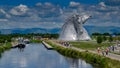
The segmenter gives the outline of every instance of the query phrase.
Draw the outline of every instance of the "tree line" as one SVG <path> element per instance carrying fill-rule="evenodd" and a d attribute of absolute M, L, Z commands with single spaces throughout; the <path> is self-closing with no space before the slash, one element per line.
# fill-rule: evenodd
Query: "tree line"
<path fill-rule="evenodd" d="M 24 34 L 14 33 L 16 34 L 0 34 L 0 43 L 5 43 L 7 40 L 7 42 L 11 42 L 12 37 L 13 38 L 22 37 L 31 39 L 33 36 L 41 36 L 43 38 L 51 38 L 49 39 L 54 38 L 56 38 L 54 39 L 58 38 L 59 34 L 55 34 L 45 33 L 47 34 L 38 33 L 34 34 L 36 33 Z"/>
<path fill-rule="evenodd" d="M 98 42 L 96 43 L 101 43 L 107 41 L 107 42 L 120 41 L 120 33 L 111 33 L 113 34 L 107 33 L 102 33 L 104 34 L 100 33 L 92 33 L 92 39 L 94 39 Z"/>
<path fill-rule="evenodd" d="M 22 37 L 27 38 L 31 38 L 35 36 L 41 36 L 42 38 L 46 38 L 53 39 L 51 38 L 57 39 L 59 36 L 59 34 L 55 34 L 45 33 L 46 34 L 39 33 L 35 33 L 23 34 L 15 33 L 13 34 L 0 34 L 0 43 L 5 43 L 7 40 L 7 42 L 11 42 L 11 39 L 15 37 Z M 98 43 L 103 43 L 101 42 L 107 41 L 111 42 L 116 40 L 120 40 L 120 33 L 112 33 L 114 34 L 107 33 L 92 33 L 91 38 L 97 40 Z M 116 36 L 114 38 L 113 34 L 114 35 Z"/>

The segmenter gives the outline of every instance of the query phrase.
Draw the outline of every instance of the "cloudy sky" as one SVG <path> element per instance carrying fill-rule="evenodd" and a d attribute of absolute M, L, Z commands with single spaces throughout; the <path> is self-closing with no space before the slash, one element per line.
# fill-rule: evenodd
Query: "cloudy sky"
<path fill-rule="evenodd" d="M 44 28 L 48 29 L 57 28 L 61 28 L 61 27 L 67 18 L 72 15 L 72 14 L 76 12 L 80 14 L 80 15 L 85 14 L 91 15 L 92 17 L 92 18 L 88 20 L 86 24 L 83 25 L 88 26 L 97 26 L 108 27 L 106 26 L 115 27 L 120 27 L 120 0 L 1 0 L 0 3 L 0 29 L 5 29 L 22 28 Z"/>

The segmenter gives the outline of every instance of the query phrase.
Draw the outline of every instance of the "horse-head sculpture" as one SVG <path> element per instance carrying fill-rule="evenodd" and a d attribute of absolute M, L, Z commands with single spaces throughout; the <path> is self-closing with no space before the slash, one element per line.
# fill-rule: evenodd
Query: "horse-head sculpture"
<path fill-rule="evenodd" d="M 81 37 L 83 41 L 84 39 L 86 39 L 84 40 L 89 39 L 89 35 L 88 35 L 86 30 L 84 29 L 83 24 L 92 16 L 86 15 L 81 15 L 75 14 L 73 15 L 67 19 L 67 20 L 63 26 L 61 31 L 59 39 L 62 40 L 81 40 Z"/>
<path fill-rule="evenodd" d="M 77 21 L 82 22 L 83 25 L 90 17 L 91 19 L 91 16 L 89 15 L 81 15 L 83 16 L 79 16 L 79 20 Z"/>

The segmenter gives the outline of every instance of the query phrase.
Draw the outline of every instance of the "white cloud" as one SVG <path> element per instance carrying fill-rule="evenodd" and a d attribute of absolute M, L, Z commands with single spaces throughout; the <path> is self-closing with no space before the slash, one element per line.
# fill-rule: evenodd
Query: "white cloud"
<path fill-rule="evenodd" d="M 32 15 L 31 15 L 29 19 L 33 20 L 34 21 L 42 20 L 41 19 L 38 15 L 34 14 Z"/>
<path fill-rule="evenodd" d="M 69 5 L 71 7 L 75 7 L 80 5 L 80 3 L 72 1 L 71 1 Z"/>
<path fill-rule="evenodd" d="M 6 18 L 10 18 L 11 16 L 8 14 L 2 9 L 0 9 L 0 12 L 5 15 Z"/>
<path fill-rule="evenodd" d="M 60 8 L 59 10 L 61 15 L 62 14 L 64 13 L 63 9 Z"/>
<path fill-rule="evenodd" d="M 29 8 L 25 5 L 20 5 L 15 7 L 11 9 L 10 13 L 11 13 L 11 18 L 8 19 L 9 20 L 10 20 L 9 23 L 4 23 L 4 24 L 2 23 L 0 27 L 1 28 L 48 28 L 46 29 L 58 28 L 62 27 L 62 26 L 66 19 L 74 13 L 74 11 L 77 11 L 80 15 L 85 14 L 93 15 L 92 16 L 92 18 L 87 21 L 88 22 L 83 25 L 98 26 L 113 26 L 120 27 L 120 21 L 119 23 L 120 17 L 120 8 L 117 6 L 109 6 L 107 5 L 103 2 L 101 2 L 97 5 L 91 5 L 81 4 L 77 2 L 70 2 L 70 5 L 67 5 L 69 6 L 63 9 L 59 6 L 57 6 L 51 3 L 48 2 L 43 4 L 41 3 L 37 3 L 38 6 L 33 7 L 29 7 Z M 1 18 L 0 20 L 0 24 L 2 21 L 7 22 L 7 19 L 3 19 L 5 18 Z M 6 12 L 2 10 L 2 13 L 9 14 L 10 16 L 10 14 Z M 24 17 L 24 14 L 28 14 L 28 16 L 25 15 Z M 102 6 L 102 10 L 101 8 Z M 23 16 L 21 16 L 22 14 Z M 73 7 L 70 7 L 71 6 Z M 74 7 L 76 8 L 73 8 Z M 17 25 L 19 26 L 16 26 Z"/>
<path fill-rule="evenodd" d="M 37 6 L 42 6 L 42 3 L 39 2 L 39 3 L 34 4 Z"/>
<path fill-rule="evenodd" d="M 5 20 L 5 22 L 9 20 L 7 19 L 0 19 L 0 22 L 4 22 Z"/>
<path fill-rule="evenodd" d="M 15 7 L 12 9 L 11 9 L 10 13 L 14 15 L 22 15 L 26 13 L 29 9 L 26 5 L 24 5 L 20 4 L 20 5 Z"/>
<path fill-rule="evenodd" d="M 102 10 L 106 10 L 107 7 L 104 2 L 100 2 L 99 4 L 100 6 L 101 11 Z"/>
<path fill-rule="evenodd" d="M 4 15 L 5 14 L 7 13 L 2 9 L 0 9 L 0 13 L 1 11 Z"/>
<path fill-rule="evenodd" d="M 45 2 L 44 5 L 48 7 L 54 6 L 53 5 L 53 4 L 49 2 Z"/>
<path fill-rule="evenodd" d="M 104 2 L 100 2 L 99 5 L 103 7 L 107 7 L 106 6 Z"/>

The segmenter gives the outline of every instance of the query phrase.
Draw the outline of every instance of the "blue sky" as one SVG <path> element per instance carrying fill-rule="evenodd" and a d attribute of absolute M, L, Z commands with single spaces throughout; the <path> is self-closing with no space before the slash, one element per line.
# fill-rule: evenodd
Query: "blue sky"
<path fill-rule="evenodd" d="M 50 2 L 54 4 L 58 4 L 62 6 L 66 6 L 70 4 L 68 3 L 71 1 L 79 2 L 85 4 L 95 4 L 99 3 L 99 0 L 5 0 L 1 0 L 0 5 L 18 5 L 22 3 L 23 4 L 29 5 L 30 6 L 34 6 L 36 3 L 41 2 L 41 3 Z"/>
<path fill-rule="evenodd" d="M 57 28 L 61 28 L 67 18 L 71 15 L 76 11 L 77 12 L 81 15 L 83 14 L 87 14 L 92 16 L 93 17 L 86 22 L 88 23 L 85 23 L 85 26 L 93 26 L 110 27 L 120 27 L 120 0 L 0 0 L 0 29 L 5 29 L 22 28 L 45 28 L 50 29 Z"/>

